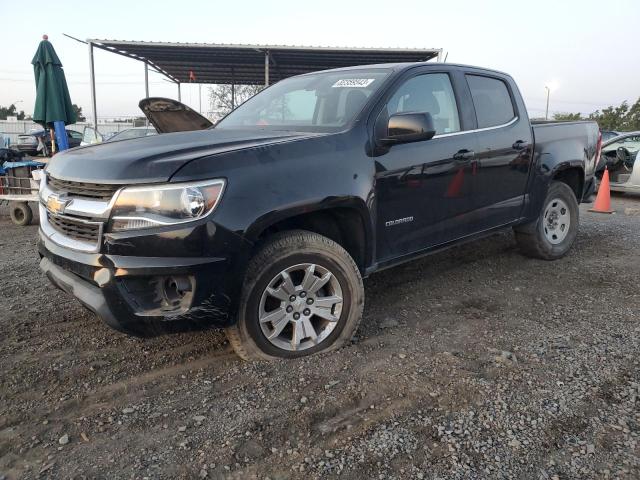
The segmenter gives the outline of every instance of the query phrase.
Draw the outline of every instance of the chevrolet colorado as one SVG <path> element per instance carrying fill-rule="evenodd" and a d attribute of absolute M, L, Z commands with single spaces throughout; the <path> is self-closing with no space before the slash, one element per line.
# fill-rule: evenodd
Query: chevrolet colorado
<path fill-rule="evenodd" d="M 362 278 L 382 269 L 506 228 L 514 228 L 517 242 L 525 254 L 550 261 L 566 255 L 578 233 L 579 202 L 589 201 L 594 191 L 594 169 L 601 150 L 597 123 L 585 122 L 531 124 L 517 86 L 509 75 L 491 70 L 452 64 L 419 63 L 365 66 L 318 72 L 285 79 L 251 98 L 213 127 L 209 121 L 183 105 L 168 99 L 148 98 L 140 106 L 161 135 L 76 148 L 56 155 L 48 165 L 40 193 L 39 265 L 54 285 L 71 294 L 115 329 L 138 335 L 154 334 L 160 327 L 193 320 L 224 328 L 236 352 L 247 360 L 297 357 L 339 347 L 351 339 L 363 315 L 364 295 Z"/>

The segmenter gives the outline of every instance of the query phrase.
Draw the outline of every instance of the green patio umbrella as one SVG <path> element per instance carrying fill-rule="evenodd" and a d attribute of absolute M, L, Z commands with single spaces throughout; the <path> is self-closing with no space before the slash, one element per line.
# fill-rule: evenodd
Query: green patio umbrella
<path fill-rule="evenodd" d="M 46 128 L 55 127 L 60 147 L 64 147 L 67 142 L 64 125 L 73 124 L 77 119 L 71 101 L 62 64 L 47 36 L 45 34 L 32 61 L 36 84 L 36 98 L 33 116 L 33 120 Z"/>

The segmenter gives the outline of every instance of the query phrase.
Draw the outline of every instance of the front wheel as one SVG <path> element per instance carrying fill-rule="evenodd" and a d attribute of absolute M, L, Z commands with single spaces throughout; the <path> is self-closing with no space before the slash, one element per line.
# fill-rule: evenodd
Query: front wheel
<path fill-rule="evenodd" d="M 278 233 L 264 245 L 250 261 L 242 291 L 237 324 L 226 329 L 227 336 L 236 353 L 245 360 L 268 360 L 278 358 L 295 358 L 340 347 L 351 339 L 361 319 L 364 302 L 364 291 L 361 275 L 351 256 L 337 243 L 321 235 L 306 231 L 299 230 Z"/>
<path fill-rule="evenodd" d="M 554 260 L 562 257 L 569 251 L 577 235 L 579 223 L 579 210 L 577 200 L 573 191 L 567 184 L 557 181 L 553 181 L 550 186 L 541 211 L 537 220 L 528 224 L 519 226 L 514 228 L 518 245 L 520 249 L 525 255 L 546 260 Z"/>

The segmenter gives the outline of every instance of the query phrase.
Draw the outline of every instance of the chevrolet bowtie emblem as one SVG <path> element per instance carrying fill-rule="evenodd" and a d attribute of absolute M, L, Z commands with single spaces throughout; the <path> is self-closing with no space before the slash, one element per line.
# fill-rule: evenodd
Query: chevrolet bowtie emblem
<path fill-rule="evenodd" d="M 66 207 L 70 202 L 70 200 L 65 198 L 61 198 L 59 195 L 53 194 L 48 196 L 47 201 L 47 208 L 51 213 L 56 214 L 63 214 Z"/>

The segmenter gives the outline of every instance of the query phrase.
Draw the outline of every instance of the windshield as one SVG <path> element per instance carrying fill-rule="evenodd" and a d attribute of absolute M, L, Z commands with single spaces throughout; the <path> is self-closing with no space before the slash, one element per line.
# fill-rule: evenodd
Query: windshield
<path fill-rule="evenodd" d="M 603 149 L 604 153 L 606 153 L 617 150 L 617 148 L 622 147 L 626 148 L 630 153 L 636 153 L 640 148 L 640 135 L 625 137 L 621 139 L 610 144 Z"/>
<path fill-rule="evenodd" d="M 390 69 L 363 69 L 323 72 L 285 79 L 251 98 L 219 122 L 216 128 L 260 127 L 268 129 L 325 132 L 339 131 L 354 120 L 372 94 L 379 89 L 384 79 L 389 75 Z"/>

